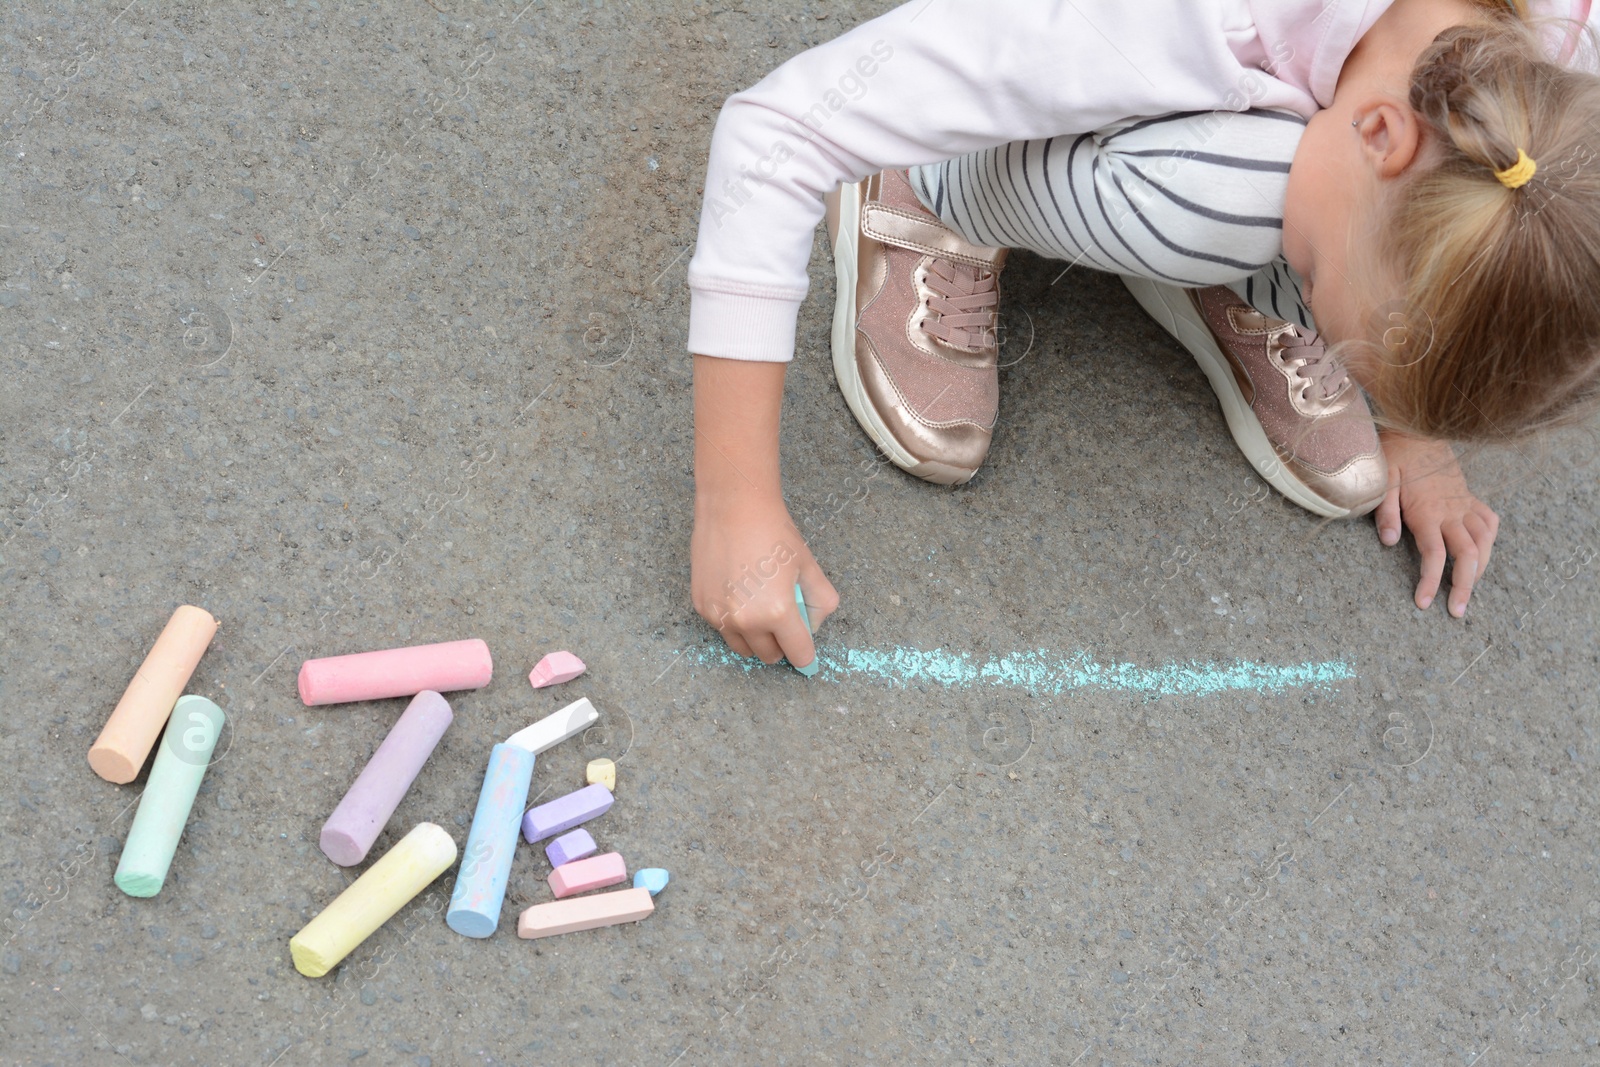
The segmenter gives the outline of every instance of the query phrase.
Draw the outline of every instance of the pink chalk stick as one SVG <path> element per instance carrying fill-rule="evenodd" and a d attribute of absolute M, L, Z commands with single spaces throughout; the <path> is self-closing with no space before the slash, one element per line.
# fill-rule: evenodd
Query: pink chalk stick
<path fill-rule="evenodd" d="M 654 911 L 654 903 L 646 888 L 631 888 L 531 906 L 520 914 L 517 931 L 520 938 L 533 939 L 640 920 Z"/>
<path fill-rule="evenodd" d="M 569 681 L 584 673 L 586 668 L 582 660 L 569 651 L 560 651 L 543 656 L 528 677 L 533 688 L 540 688 Z"/>
<path fill-rule="evenodd" d="M 299 673 L 298 690 L 304 705 L 313 706 L 414 695 L 426 690 L 446 692 L 480 688 L 488 684 L 492 675 L 492 659 L 485 641 L 473 639 L 317 659 L 305 661 Z"/>
<path fill-rule="evenodd" d="M 454 718 L 446 700 L 436 692 L 428 691 L 416 694 L 322 828 L 319 841 L 322 852 L 337 864 L 348 866 L 360 864 Z"/>
<path fill-rule="evenodd" d="M 555 897 L 559 899 L 579 893 L 620 883 L 627 878 L 625 863 L 619 853 L 613 852 L 567 863 L 555 868 L 547 878 Z"/>

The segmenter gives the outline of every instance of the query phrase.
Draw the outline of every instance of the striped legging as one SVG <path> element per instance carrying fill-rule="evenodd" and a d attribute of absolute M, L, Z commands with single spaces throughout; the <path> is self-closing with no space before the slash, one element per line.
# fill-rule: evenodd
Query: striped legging
<path fill-rule="evenodd" d="M 984 245 L 1028 249 L 1040 255 L 1098 269 L 1188 287 L 1227 285 L 1261 312 L 1314 329 L 1297 277 L 1282 256 L 1283 207 L 1290 165 L 1305 125 L 1298 115 L 1255 109 L 1241 112 L 1207 112 L 1128 120 L 1091 133 L 1002 145 L 940 163 L 910 168 L 911 185 L 925 206 L 968 240 Z"/>

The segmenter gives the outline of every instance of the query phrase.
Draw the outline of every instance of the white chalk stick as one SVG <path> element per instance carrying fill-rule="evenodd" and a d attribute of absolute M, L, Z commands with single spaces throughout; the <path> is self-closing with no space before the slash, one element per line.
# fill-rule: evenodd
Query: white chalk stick
<path fill-rule="evenodd" d="M 585 730 L 598 719 L 599 713 L 586 697 L 580 699 L 507 738 L 505 743 L 539 754 Z"/>

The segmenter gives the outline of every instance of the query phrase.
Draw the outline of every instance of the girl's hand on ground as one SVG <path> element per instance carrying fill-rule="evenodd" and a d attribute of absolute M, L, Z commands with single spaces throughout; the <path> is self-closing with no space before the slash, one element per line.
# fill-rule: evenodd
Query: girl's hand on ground
<path fill-rule="evenodd" d="M 793 592 L 798 580 L 813 628 L 818 628 L 839 603 L 839 597 L 801 537 L 782 500 L 743 494 L 731 502 L 697 498 L 694 530 L 691 539 L 691 591 L 695 609 L 720 632 L 734 652 L 773 664 L 783 657 L 796 666 L 807 666 L 816 660 L 812 634 L 804 625 Z"/>
<path fill-rule="evenodd" d="M 1390 467 L 1388 493 L 1374 514 L 1381 543 L 1391 546 L 1399 542 L 1402 522 L 1411 531 L 1421 556 L 1422 574 L 1415 592 L 1415 603 L 1423 610 L 1430 606 L 1441 583 L 1447 556 L 1454 558 L 1448 611 L 1457 618 L 1464 615 L 1473 587 L 1488 566 L 1499 523 L 1498 515 L 1469 491 L 1452 448 L 1446 443 L 1386 431 L 1381 438 Z"/>

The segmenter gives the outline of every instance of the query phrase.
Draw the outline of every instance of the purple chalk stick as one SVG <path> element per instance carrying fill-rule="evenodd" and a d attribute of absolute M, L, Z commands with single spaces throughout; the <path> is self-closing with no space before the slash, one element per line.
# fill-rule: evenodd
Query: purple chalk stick
<path fill-rule="evenodd" d="M 579 825 L 606 812 L 613 804 L 613 794 L 602 785 L 594 784 L 526 811 L 522 825 L 523 833 L 528 843 L 535 843 Z"/>
<path fill-rule="evenodd" d="M 337 864 L 349 866 L 361 863 L 454 717 L 448 703 L 438 692 L 425 691 L 416 694 L 322 828 L 319 843 L 322 851 Z"/>
<path fill-rule="evenodd" d="M 557 838 L 546 847 L 546 853 L 553 867 L 559 867 L 567 863 L 589 856 L 597 851 L 597 845 L 587 830 L 578 829 L 565 834 Z"/>

